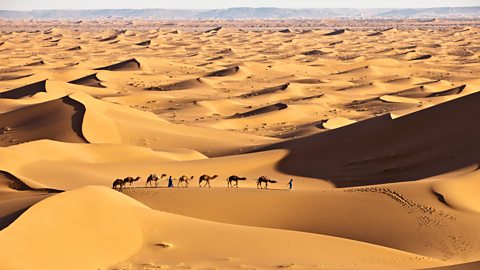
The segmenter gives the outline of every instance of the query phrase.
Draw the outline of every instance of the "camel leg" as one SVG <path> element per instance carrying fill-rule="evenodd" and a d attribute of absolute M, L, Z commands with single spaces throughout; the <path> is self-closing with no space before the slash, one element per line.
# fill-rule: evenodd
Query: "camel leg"
<path fill-rule="evenodd" d="M 238 188 L 238 179 L 236 182 L 236 188 Z"/>

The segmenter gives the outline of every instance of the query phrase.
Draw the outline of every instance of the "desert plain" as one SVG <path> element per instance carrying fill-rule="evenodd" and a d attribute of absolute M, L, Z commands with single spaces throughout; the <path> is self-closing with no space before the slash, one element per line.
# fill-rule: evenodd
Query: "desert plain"
<path fill-rule="evenodd" d="M 54 29 L 32 22 L 3 22 L 0 46 L 0 269 L 431 269 L 480 269 L 480 124 L 480 30 L 475 23 L 439 22 L 382 24 L 377 22 L 362 28 L 335 28 L 241 27 L 232 23 L 181 23 L 164 27 L 132 27 L 131 23 L 119 22 L 114 29 L 95 21 L 63 24 L 56 20 Z M 141 179 L 113 190 L 113 181 L 130 177 Z M 228 176 L 246 177 L 235 187 L 227 187 Z M 211 187 L 199 187 L 200 175 L 212 176 Z M 275 181 L 259 190 L 257 180 L 261 175 Z M 156 184 L 145 183 L 150 173 L 160 176 Z M 190 184 L 176 182 L 185 174 Z M 175 187 L 167 188 L 169 175 Z M 287 187 L 293 178 L 293 190 Z"/>

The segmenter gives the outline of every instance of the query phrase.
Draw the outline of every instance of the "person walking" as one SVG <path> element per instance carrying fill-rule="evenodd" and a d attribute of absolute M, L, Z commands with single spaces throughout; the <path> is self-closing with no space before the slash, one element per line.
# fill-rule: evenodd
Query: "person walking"
<path fill-rule="evenodd" d="M 168 183 L 168 188 L 173 188 L 174 187 L 173 182 L 172 176 L 169 176 Z"/>
<path fill-rule="evenodd" d="M 290 179 L 289 183 L 288 181 L 289 190 L 292 190 L 293 188 L 293 179 Z"/>

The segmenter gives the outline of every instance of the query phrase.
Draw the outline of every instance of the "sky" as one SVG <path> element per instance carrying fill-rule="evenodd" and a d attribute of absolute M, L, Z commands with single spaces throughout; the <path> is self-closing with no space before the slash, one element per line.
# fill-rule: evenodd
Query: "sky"
<path fill-rule="evenodd" d="M 17 10 L 50 9 L 101 9 L 106 8 L 110 9 L 127 8 L 155 8 L 178 9 L 219 9 L 233 7 L 269 7 L 292 8 L 405 8 L 428 7 L 443 7 L 466 6 L 480 6 L 480 0 L 374 0 L 275 0 L 181 0 L 77 0 L 0 0 L 0 9 Z"/>

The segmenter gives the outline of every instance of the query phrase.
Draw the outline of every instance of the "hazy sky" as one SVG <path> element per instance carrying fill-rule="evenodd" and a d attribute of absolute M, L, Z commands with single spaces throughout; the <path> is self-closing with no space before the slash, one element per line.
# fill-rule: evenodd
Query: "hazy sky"
<path fill-rule="evenodd" d="M 33 9 L 88 9 L 111 8 L 161 8 L 202 9 L 222 8 L 235 7 L 273 7 L 296 8 L 321 8 L 338 7 L 343 8 L 347 7 L 358 8 L 399 8 L 422 7 L 470 6 L 480 5 L 480 0 L 375 0 L 275 0 L 188 0 L 85 0 L 0 0 L 0 9 L 30 10 Z"/>

